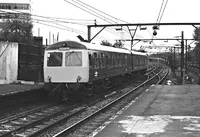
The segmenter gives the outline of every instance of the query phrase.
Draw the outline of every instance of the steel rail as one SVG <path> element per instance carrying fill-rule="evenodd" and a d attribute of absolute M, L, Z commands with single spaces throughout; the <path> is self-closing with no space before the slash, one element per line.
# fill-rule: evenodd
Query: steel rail
<path fill-rule="evenodd" d="M 163 71 L 161 69 L 161 71 L 156 74 L 156 75 L 152 77 L 148 80 L 144 82 L 136 87 L 127 92 L 121 96 L 114 100 L 109 103 L 102 108 L 101 108 L 93 113 L 89 115 L 83 119 L 81 119 L 81 120 L 66 128 L 60 132 L 54 135 L 53 137 L 59 137 L 64 136 L 70 132 L 74 129 L 78 127 L 82 124 L 89 120 L 100 113 L 108 109 L 108 108 L 112 106 L 116 103 L 124 98 L 130 94 L 144 85 L 149 82 L 149 81 L 153 79 Z"/>

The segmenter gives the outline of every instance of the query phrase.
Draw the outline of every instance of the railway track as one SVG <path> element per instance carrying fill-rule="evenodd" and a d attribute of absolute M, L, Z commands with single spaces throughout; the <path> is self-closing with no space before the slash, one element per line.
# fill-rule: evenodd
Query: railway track
<path fill-rule="evenodd" d="M 148 78 L 149 79 L 141 84 L 134 84 L 136 87 L 133 89 L 126 88 L 118 92 L 114 91 L 102 97 L 101 100 L 95 100 L 90 102 L 80 104 L 71 106 L 68 107 L 64 105 L 58 106 L 44 106 L 40 108 L 11 117 L 0 121 L 0 136 L 6 136 L 4 137 L 14 136 L 19 137 L 24 136 L 22 137 L 41 136 L 56 136 L 54 137 L 61 136 L 65 136 L 75 129 L 80 126 L 84 123 L 98 115 L 102 114 L 103 115 L 108 115 L 101 112 L 107 111 L 112 106 L 130 94 L 134 91 L 137 90 L 157 77 L 159 77 L 162 71 L 161 68 L 157 68 L 147 74 Z M 137 97 L 140 93 L 141 94 L 139 91 L 134 93 Z M 59 132 L 56 129 L 55 132 L 51 133 L 56 128 L 60 129 Z M 156 78 L 160 80 L 162 78 Z M 131 99 L 125 99 L 128 101 Z M 63 129 L 59 127 L 65 127 Z M 66 126 L 59 126 L 64 125 Z"/>
<path fill-rule="evenodd" d="M 157 84 L 163 81 L 163 80 L 167 75 L 168 70 L 161 70 L 161 71 L 157 73 L 152 77 L 148 80 L 136 87 L 132 89 L 131 89 L 122 95 L 116 98 L 112 101 L 93 113 L 92 113 L 86 117 L 78 121 L 74 124 L 68 127 L 66 127 L 61 131 L 53 136 L 54 137 L 74 136 L 92 136 L 97 132 L 93 130 L 98 129 L 97 127 L 103 126 L 102 125 L 103 122 L 108 123 L 108 119 L 114 119 L 114 118 L 116 115 L 116 113 L 120 113 L 122 112 L 118 110 L 125 109 L 126 104 L 132 103 L 136 100 L 133 100 L 133 98 L 136 98 L 141 95 L 141 94 L 143 90 L 139 89 L 142 88 L 140 87 L 148 83 L 152 80 L 157 77 L 158 77 L 159 80 L 155 83 Z M 156 69 L 157 72 L 160 69 Z"/>
<path fill-rule="evenodd" d="M 1 110 L 6 108 L 11 107 L 14 105 L 16 106 L 17 105 L 29 103 L 34 102 L 37 100 L 38 101 L 42 101 L 46 98 L 45 97 L 46 92 L 42 92 L 44 91 L 41 89 L 37 89 L 32 91 L 27 92 L 23 92 L 16 94 L 10 95 L 0 96 L 0 108 Z"/>
<path fill-rule="evenodd" d="M 55 105 L 44 105 L 46 106 L 41 106 L 37 108 L 27 111 L 23 113 L 0 120 L 0 136 L 3 137 L 21 136 L 23 135 L 19 132 L 32 128 L 34 132 L 35 130 L 33 128 L 34 126 L 40 124 L 38 123 L 44 122 L 50 119 L 52 118 L 50 117 L 55 117 L 61 113 L 65 112 L 63 111 L 72 110 L 72 109 L 74 106 L 75 105 L 67 107 L 62 105 L 61 106 Z M 78 108 L 80 107 L 75 107 Z"/>

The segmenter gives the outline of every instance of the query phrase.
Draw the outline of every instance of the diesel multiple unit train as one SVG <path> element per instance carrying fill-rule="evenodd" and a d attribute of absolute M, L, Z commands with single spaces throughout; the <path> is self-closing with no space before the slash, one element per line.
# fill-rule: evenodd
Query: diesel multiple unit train
<path fill-rule="evenodd" d="M 117 48 L 109 46 L 106 46 L 84 42 L 72 41 L 63 41 L 48 46 L 45 48 L 44 57 L 44 78 L 45 86 L 49 91 L 51 97 L 58 98 L 65 98 L 74 93 L 83 94 L 90 94 L 94 92 L 100 92 L 113 86 L 121 83 L 123 79 L 127 79 L 134 76 L 135 72 L 145 73 L 147 67 L 148 61 L 146 53 L 131 51 L 127 49 L 121 48 Z"/>

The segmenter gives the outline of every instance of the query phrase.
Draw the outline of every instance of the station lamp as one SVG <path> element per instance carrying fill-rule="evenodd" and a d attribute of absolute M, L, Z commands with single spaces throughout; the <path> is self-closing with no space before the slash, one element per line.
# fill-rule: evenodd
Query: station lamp
<path fill-rule="evenodd" d="M 154 25 L 152 28 L 154 31 L 153 30 L 153 35 L 156 36 L 157 35 L 157 31 L 156 30 L 160 29 L 159 28 L 158 25 Z"/>
<path fill-rule="evenodd" d="M 153 35 L 156 36 L 157 35 L 157 31 L 155 30 L 154 29 Z"/>

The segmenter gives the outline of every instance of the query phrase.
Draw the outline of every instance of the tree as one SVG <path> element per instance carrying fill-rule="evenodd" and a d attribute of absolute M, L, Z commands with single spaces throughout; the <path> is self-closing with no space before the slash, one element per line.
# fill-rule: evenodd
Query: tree
<path fill-rule="evenodd" d="M 194 31 L 193 38 L 195 39 L 196 43 L 196 45 L 194 49 L 195 56 L 196 58 L 195 57 L 196 62 L 200 65 L 200 27 L 197 27 Z"/>
<path fill-rule="evenodd" d="M 196 45 L 194 49 L 194 52 L 196 56 L 196 62 L 198 63 L 199 67 L 199 85 L 200 83 L 200 27 L 196 27 L 196 29 L 194 31 L 193 37 L 196 41 Z"/>
<path fill-rule="evenodd" d="M 113 46 L 118 48 L 122 48 L 124 44 L 123 44 L 121 40 L 117 41 L 113 44 Z"/>
<path fill-rule="evenodd" d="M 102 40 L 100 44 L 106 46 L 113 46 L 111 43 L 106 40 Z"/>
<path fill-rule="evenodd" d="M 1 30 L 0 35 L 0 40 L 5 41 L 16 42 L 29 43 L 31 41 L 32 35 L 32 30 L 33 26 L 30 19 L 29 20 L 25 19 L 27 20 L 22 19 L 18 19 L 14 18 L 16 19 L 9 19 L 3 22 L 0 29 Z"/>

